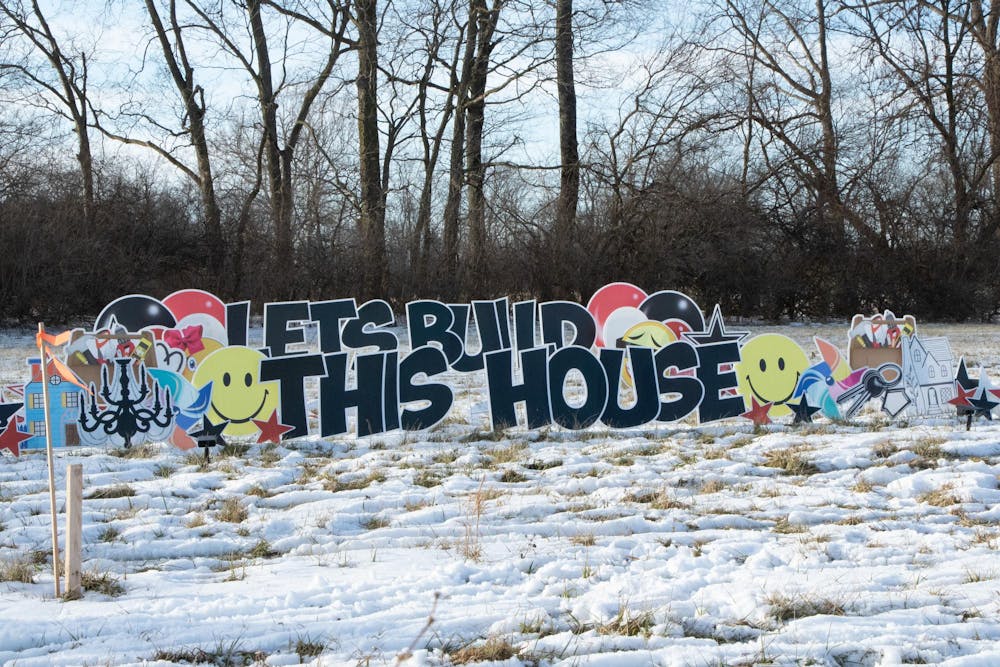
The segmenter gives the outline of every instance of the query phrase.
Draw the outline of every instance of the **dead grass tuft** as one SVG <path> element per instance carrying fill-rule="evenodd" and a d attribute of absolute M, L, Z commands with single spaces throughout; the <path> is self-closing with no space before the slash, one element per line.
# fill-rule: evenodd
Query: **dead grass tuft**
<path fill-rule="evenodd" d="M 879 459 L 886 459 L 898 452 L 898 447 L 893 443 L 887 440 L 876 443 L 872 448 L 872 452 L 873 456 Z"/>
<path fill-rule="evenodd" d="M 783 534 L 790 534 L 806 532 L 806 528 L 799 524 L 790 523 L 787 517 L 780 517 L 775 523 L 772 529 L 772 532 Z"/>
<path fill-rule="evenodd" d="M 115 576 L 108 571 L 100 571 L 96 570 L 81 572 L 81 584 L 84 591 L 91 591 L 106 595 L 110 597 L 117 597 L 125 594 L 125 588 Z"/>
<path fill-rule="evenodd" d="M 34 582 L 35 566 L 31 560 L 26 558 L 16 558 L 8 560 L 0 560 L 0 582 L 14 582 L 30 584 Z"/>
<path fill-rule="evenodd" d="M 726 484 L 720 480 L 716 479 L 705 482 L 700 489 L 700 493 L 705 494 L 711 494 L 720 492 L 727 488 Z"/>
<path fill-rule="evenodd" d="M 518 471 L 513 469 L 506 469 L 500 474 L 499 481 L 502 483 L 519 483 L 527 481 L 527 477 Z"/>
<path fill-rule="evenodd" d="M 374 515 L 362 521 L 360 525 L 363 529 L 371 531 L 387 527 L 390 525 L 390 520 Z"/>
<path fill-rule="evenodd" d="M 126 497 L 132 497 L 136 495 L 135 489 L 129 485 L 125 484 L 119 484 L 106 487 L 100 487 L 94 490 L 85 498 L 89 499 L 110 499 Z"/>
<path fill-rule="evenodd" d="M 482 552 L 480 528 L 481 519 L 485 511 L 488 500 L 484 492 L 485 475 L 482 477 L 478 489 L 467 497 L 463 503 L 465 517 L 463 521 L 464 533 L 459 549 L 463 556 L 469 560 L 478 561 L 482 558 Z"/>
<path fill-rule="evenodd" d="M 781 622 L 813 616 L 824 615 L 843 616 L 847 612 L 842 604 L 832 599 L 823 597 L 809 598 L 801 594 L 789 595 L 781 593 L 771 593 L 763 601 L 771 608 L 769 614 L 774 619 Z"/>
<path fill-rule="evenodd" d="M 246 493 L 246 495 L 253 496 L 261 498 L 269 498 L 273 495 L 271 491 L 265 488 L 259 484 L 254 484 Z"/>
<path fill-rule="evenodd" d="M 859 478 L 857 482 L 851 487 L 851 490 L 856 493 L 868 493 L 872 491 L 875 487 L 869 481 L 863 478 Z"/>
<path fill-rule="evenodd" d="M 329 473 L 325 473 L 320 476 L 323 481 L 323 488 L 328 491 L 335 492 L 357 490 L 361 490 L 367 488 L 375 483 L 385 482 L 386 476 L 380 471 L 373 471 L 367 475 L 349 480 L 346 475 L 337 476 Z"/>
<path fill-rule="evenodd" d="M 795 447 L 784 449 L 767 451 L 764 456 L 764 465 L 773 468 L 778 468 L 788 475 L 811 475 L 820 472 L 819 468 L 814 464 L 804 457 L 801 450 Z"/>
<path fill-rule="evenodd" d="M 421 470 L 414 475 L 413 484 L 419 486 L 426 488 L 432 488 L 441 484 L 444 476 L 437 472 L 428 470 Z"/>
<path fill-rule="evenodd" d="M 126 448 L 113 449 L 108 452 L 111 456 L 126 459 L 145 459 L 154 457 L 157 453 L 157 448 L 151 443 L 144 443 L 139 445 Z"/>
<path fill-rule="evenodd" d="M 486 451 L 486 455 L 490 457 L 494 467 L 504 464 L 520 462 L 523 454 L 527 448 L 524 443 L 512 443 L 505 447 L 494 448 Z"/>
<path fill-rule="evenodd" d="M 654 615 L 652 611 L 632 611 L 627 604 L 622 604 L 614 618 L 603 624 L 598 624 L 594 627 L 598 634 L 609 635 L 640 636 L 650 636 L 654 623 Z"/>
<path fill-rule="evenodd" d="M 494 636 L 481 641 L 477 640 L 448 653 L 451 663 L 456 665 L 483 662 L 495 662 L 508 660 L 517 655 L 517 650 L 507 639 Z"/>
<path fill-rule="evenodd" d="M 628 493 L 623 499 L 626 502 L 633 502 L 641 504 L 648 504 L 651 509 L 663 510 L 674 509 L 688 509 L 690 505 L 675 498 L 671 490 L 666 487 L 656 490 L 643 490 Z"/>
<path fill-rule="evenodd" d="M 241 504 L 239 499 L 235 497 L 231 497 L 224 500 L 217 514 L 217 520 L 229 523 L 241 523 L 247 519 L 248 515 L 248 510 Z"/>
<path fill-rule="evenodd" d="M 935 490 L 923 493 L 916 498 L 920 502 L 939 507 L 947 507 L 961 503 L 962 501 L 953 491 L 953 487 L 950 483 L 945 485 Z"/>

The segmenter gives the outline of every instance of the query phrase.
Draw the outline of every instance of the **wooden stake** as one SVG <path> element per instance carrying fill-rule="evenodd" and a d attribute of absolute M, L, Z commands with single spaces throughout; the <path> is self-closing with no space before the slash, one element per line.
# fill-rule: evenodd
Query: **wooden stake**
<path fill-rule="evenodd" d="M 60 598 L 61 592 L 60 576 L 58 571 L 59 562 L 58 528 L 56 506 L 56 496 L 54 474 L 53 451 L 52 447 L 50 410 L 48 396 L 47 358 L 44 342 L 41 337 L 45 332 L 43 323 L 39 322 L 38 327 L 38 344 L 40 355 L 40 377 L 42 388 L 44 418 L 50 502 L 52 551 L 53 563 L 54 587 L 55 596 Z"/>
<path fill-rule="evenodd" d="M 972 412 L 968 412 L 967 417 L 966 430 L 970 432 L 973 419 L 973 414 Z"/>
<path fill-rule="evenodd" d="M 82 506 L 83 467 L 80 463 L 67 466 L 66 513 L 66 536 L 65 567 L 66 579 L 65 594 L 68 599 L 75 599 L 81 597 Z"/>

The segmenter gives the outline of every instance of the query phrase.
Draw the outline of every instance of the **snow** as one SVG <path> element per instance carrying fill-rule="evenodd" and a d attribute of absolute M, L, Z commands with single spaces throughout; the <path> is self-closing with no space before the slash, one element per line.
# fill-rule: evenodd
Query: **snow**
<path fill-rule="evenodd" d="M 513 429 L 500 435 L 485 432 L 484 391 L 465 379 L 456 383 L 458 402 L 449 419 L 431 431 L 364 438 L 307 439 L 215 455 L 210 466 L 165 444 L 147 446 L 130 459 L 113 449 L 76 448 L 56 453 L 56 482 L 61 510 L 67 464 L 84 466 L 83 570 L 115 578 L 125 591 L 114 598 L 92 589 L 77 601 L 53 600 L 45 455 L 0 459 L 0 564 L 33 559 L 33 583 L 0 582 L 0 663 L 12 665 L 176 664 L 365 665 L 400 664 L 440 666 L 489 641 L 512 651 L 481 655 L 492 665 L 939 664 L 962 667 L 1000 664 L 1000 508 L 1000 424 L 979 420 L 968 433 L 956 419 L 908 420 L 893 424 L 869 413 L 856 424 L 773 425 L 758 431 L 741 419 L 703 426 L 682 423 L 613 432 L 599 425 L 585 431 Z M 999 377 L 1000 350 L 991 327 L 921 327 L 924 332 L 948 336 L 957 355 Z M 32 344 L 29 331 L 0 335 L 0 382 L 17 382 Z M 840 341 L 841 327 L 770 328 L 808 345 L 813 334 Z M 247 513 L 241 521 L 224 521 L 233 501 Z M 99 498 L 108 489 L 133 491 L 130 496 Z"/>

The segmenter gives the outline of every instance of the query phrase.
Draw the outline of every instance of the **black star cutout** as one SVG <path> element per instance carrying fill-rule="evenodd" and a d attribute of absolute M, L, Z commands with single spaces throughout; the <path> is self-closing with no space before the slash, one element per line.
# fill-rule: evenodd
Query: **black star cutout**
<path fill-rule="evenodd" d="M 2 430 L 6 427 L 11 416 L 12 416 L 22 407 L 23 403 L 0 403 L 0 430 Z"/>
<path fill-rule="evenodd" d="M 230 422 L 226 421 L 219 424 L 214 424 L 209 420 L 207 416 L 203 416 L 201 429 L 189 434 L 196 442 L 199 447 L 204 448 L 206 461 L 209 460 L 209 452 L 211 447 L 220 446 L 225 446 L 226 443 L 222 436 L 222 432 Z"/>
<path fill-rule="evenodd" d="M 722 342 L 735 341 L 740 342 L 748 336 L 750 332 L 748 331 L 726 330 L 722 317 L 720 306 L 716 303 L 711 317 L 709 323 L 704 332 L 696 332 L 684 333 L 683 336 L 696 345 L 701 345 Z"/>
<path fill-rule="evenodd" d="M 812 415 L 820 410 L 820 406 L 813 406 L 809 404 L 806 396 L 804 393 L 797 404 L 785 403 L 793 412 L 795 416 L 792 424 L 805 423 L 812 423 Z"/>
<path fill-rule="evenodd" d="M 964 358 L 963 356 L 959 362 L 958 368 L 956 373 L 955 380 L 964 390 L 971 390 L 978 387 L 978 383 L 974 381 L 969 377 Z"/>
<path fill-rule="evenodd" d="M 985 416 L 988 420 L 992 421 L 992 409 L 998 405 L 1000 405 L 1000 401 L 995 401 L 991 399 L 989 393 L 984 391 L 979 398 L 974 398 L 969 401 L 975 407 L 975 414 Z"/>

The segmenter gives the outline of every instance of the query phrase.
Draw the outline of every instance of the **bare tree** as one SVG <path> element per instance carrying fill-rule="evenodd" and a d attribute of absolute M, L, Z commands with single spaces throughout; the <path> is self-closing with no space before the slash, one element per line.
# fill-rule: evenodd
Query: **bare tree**
<path fill-rule="evenodd" d="M 850 184 L 841 181 L 841 137 L 835 122 L 833 69 L 830 58 L 830 24 L 834 4 L 828 0 L 782 0 L 763 4 L 741 0 L 726 0 L 719 8 L 725 32 L 736 36 L 743 44 L 724 43 L 707 46 L 751 62 L 755 89 L 748 91 L 748 114 L 763 133 L 757 141 L 772 169 L 783 168 L 810 193 L 819 224 L 825 227 L 834 238 L 844 238 L 848 228 L 871 245 L 884 246 L 888 241 L 851 207 L 845 193 Z"/>
<path fill-rule="evenodd" d="M 289 294 L 294 276 L 293 229 L 294 200 L 293 179 L 294 155 L 316 99 L 327 84 L 341 55 L 353 46 L 345 36 L 350 17 L 347 4 L 332 0 L 322 3 L 320 18 L 314 18 L 291 5 L 267 0 L 249 0 L 245 4 L 234 0 L 232 5 L 184 0 L 199 19 L 198 27 L 214 36 L 218 43 L 239 65 L 249 77 L 255 89 L 259 114 L 263 163 L 266 172 L 274 237 L 273 264 L 275 286 L 280 293 Z M 281 16 L 286 21 L 302 19 L 320 30 L 325 42 L 318 70 L 303 78 L 302 93 L 291 106 L 290 125 L 284 133 L 279 131 L 279 101 L 293 100 L 295 82 L 287 80 L 289 40 L 287 24 L 278 45 L 281 55 L 280 78 L 275 79 L 272 51 L 263 11 L 265 6 L 275 10 L 274 16 Z"/>
<path fill-rule="evenodd" d="M 406 31 L 402 38 L 402 67 L 410 60 L 405 54 L 406 44 L 414 43 L 413 74 L 403 78 L 400 72 L 387 72 L 389 80 L 405 80 L 415 88 L 414 97 L 417 126 L 416 130 L 420 144 L 419 161 L 422 167 L 419 198 L 408 252 L 410 269 L 413 275 L 413 284 L 425 289 L 429 286 L 429 263 L 433 238 L 432 223 L 433 187 L 446 132 L 455 112 L 458 87 L 450 84 L 458 71 L 463 49 L 465 25 L 458 17 L 458 0 L 428 0 L 415 6 L 396 7 L 396 18 Z M 454 239 L 449 247 L 457 271 L 457 210 L 450 219 L 449 235 Z M 440 94 L 444 98 L 435 104 L 434 94 Z M 443 82 L 439 81 L 442 74 L 450 79 Z"/>
<path fill-rule="evenodd" d="M 222 270 L 226 260 L 225 246 L 222 231 L 221 212 L 217 201 L 205 123 L 206 107 L 203 88 L 195 82 L 194 69 L 188 56 L 182 25 L 178 22 L 176 0 L 168 0 L 169 34 L 165 27 L 154 0 L 145 0 L 145 5 L 166 65 L 184 108 L 189 130 L 188 135 L 196 158 L 197 172 L 182 166 L 182 171 L 192 178 L 200 192 L 205 220 L 206 244 L 210 250 L 211 272 L 217 287 L 221 287 Z M 157 152 L 164 154 L 163 149 L 157 148 Z"/>
<path fill-rule="evenodd" d="M 87 48 L 73 43 L 72 38 L 58 38 L 37 0 L 32 0 L 30 5 L 20 0 L 0 0 L 0 15 L 24 41 L 23 57 L 10 59 L 0 64 L 0 68 L 16 75 L 30 90 L 27 95 L 30 102 L 70 121 L 76 136 L 76 157 L 82 180 L 83 217 L 88 227 L 92 227 L 95 198 L 94 163 L 89 132 L 90 121 L 89 108 L 89 54 Z M 44 63 L 36 63 L 32 56 L 40 56 Z"/>
<path fill-rule="evenodd" d="M 909 101 L 900 112 L 905 116 L 920 116 L 937 139 L 934 143 L 945 165 L 951 182 L 953 219 L 952 236 L 956 246 L 964 247 L 970 239 L 971 216 L 979 204 L 977 194 L 987 182 L 993 163 L 989 160 L 977 161 L 976 137 L 980 132 L 978 119 L 969 115 L 975 112 L 977 91 L 966 61 L 972 41 L 968 29 L 971 20 L 969 3 L 940 0 L 933 11 L 923 4 L 867 2 L 850 6 L 862 42 L 874 63 L 883 63 L 888 75 L 900 88 L 899 96 Z M 880 116 L 886 119 L 889 115 L 884 108 Z"/>
<path fill-rule="evenodd" d="M 991 177 L 991 190 L 994 201 L 1000 194 L 1000 0 L 918 0 L 919 7 L 938 15 L 941 20 L 942 30 L 971 37 L 979 52 L 978 66 L 960 74 L 961 80 L 971 76 L 979 88 L 985 109 L 989 143 L 989 153 L 987 159 Z M 1000 229 L 1000 206 L 994 206 L 989 224 L 983 228 L 980 238 L 993 237 Z"/>

